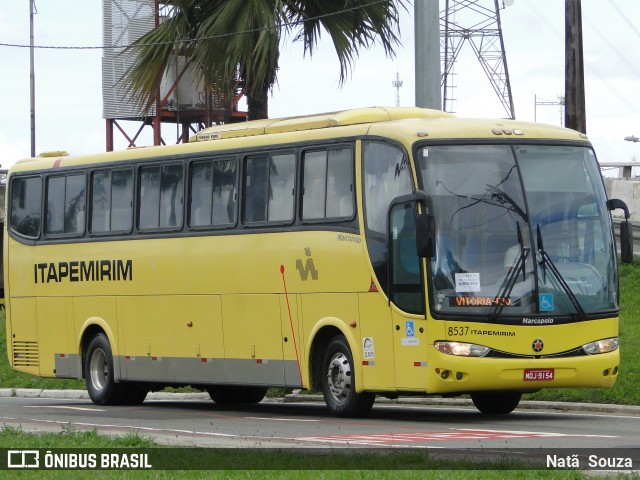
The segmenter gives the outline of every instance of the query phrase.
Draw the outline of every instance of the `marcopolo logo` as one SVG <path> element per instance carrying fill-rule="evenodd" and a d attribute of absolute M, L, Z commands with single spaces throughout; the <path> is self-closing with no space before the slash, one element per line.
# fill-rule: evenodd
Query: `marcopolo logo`
<path fill-rule="evenodd" d="M 532 343 L 532 348 L 534 352 L 538 353 L 542 351 L 544 347 L 544 343 L 542 339 L 538 338 L 536 338 Z"/>

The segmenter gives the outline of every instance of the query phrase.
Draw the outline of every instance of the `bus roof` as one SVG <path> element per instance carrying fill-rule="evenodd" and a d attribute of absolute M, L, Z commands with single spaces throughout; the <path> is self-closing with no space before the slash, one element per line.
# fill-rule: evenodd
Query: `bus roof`
<path fill-rule="evenodd" d="M 413 107 L 372 107 L 342 111 L 274 119 L 267 119 L 213 126 L 205 129 L 190 138 L 190 142 L 206 141 L 237 137 L 290 132 L 352 125 L 376 123 L 411 118 L 435 118 L 454 117 L 451 114 L 436 110 Z"/>
<path fill-rule="evenodd" d="M 512 135 L 533 138 L 576 140 L 586 140 L 586 135 L 569 129 L 550 125 L 504 119 L 471 119 L 460 118 L 448 113 L 436 110 L 413 107 L 370 107 L 366 108 L 302 116 L 268 119 L 212 126 L 201 131 L 190 138 L 189 142 L 199 142 L 284 133 L 360 125 L 371 125 L 367 133 L 385 136 L 413 137 L 420 136 L 445 139 L 462 138 L 489 138 Z M 388 128 L 389 122 L 394 122 L 393 133 Z"/>
<path fill-rule="evenodd" d="M 370 135 L 389 138 L 410 145 L 419 139 L 441 140 L 469 140 L 517 137 L 524 139 L 541 139 L 579 141 L 587 142 L 586 135 L 563 127 L 504 119 L 480 119 L 460 118 L 442 111 L 412 107 L 371 107 L 312 115 L 258 120 L 212 126 L 201 131 L 192 137 L 187 145 L 181 144 L 131 149 L 121 151 L 71 157 L 65 151 L 48 152 L 38 157 L 21 160 L 12 167 L 10 171 L 48 169 L 62 166 L 83 165 L 114 161 L 128 161 L 132 159 L 149 159 L 216 150 L 229 150 L 260 147 L 267 145 L 289 144 L 303 141 L 366 136 Z"/>

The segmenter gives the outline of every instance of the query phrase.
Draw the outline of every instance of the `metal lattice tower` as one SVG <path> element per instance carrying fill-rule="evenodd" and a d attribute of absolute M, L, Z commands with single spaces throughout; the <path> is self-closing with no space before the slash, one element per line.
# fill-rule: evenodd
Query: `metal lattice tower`
<path fill-rule="evenodd" d="M 135 58 L 126 48 L 158 25 L 170 12 L 167 0 L 103 0 L 103 32 L 104 48 L 102 64 L 103 117 L 106 121 L 106 150 L 111 151 L 114 147 L 114 134 L 120 131 L 130 147 L 134 147 L 146 125 L 153 128 L 153 145 L 165 144 L 162 134 L 162 125 L 175 125 L 176 143 L 187 142 L 190 135 L 215 123 L 225 123 L 245 119 L 246 113 L 238 110 L 238 103 L 244 94 L 242 82 L 236 78 L 231 98 L 226 98 L 197 80 L 194 72 L 184 57 L 174 55 L 174 61 L 168 63 L 157 94 L 157 100 L 149 111 L 145 111 L 135 97 L 129 98 L 126 86 L 121 81 L 128 69 L 134 64 Z M 125 132 L 124 121 L 137 127 L 137 131 Z"/>
<path fill-rule="evenodd" d="M 446 7 L 440 14 L 440 25 L 442 72 L 443 110 L 453 112 L 455 84 L 454 65 L 465 42 L 470 45 L 481 65 L 509 118 L 515 119 L 514 109 L 499 12 L 499 0 L 445 0 Z"/>

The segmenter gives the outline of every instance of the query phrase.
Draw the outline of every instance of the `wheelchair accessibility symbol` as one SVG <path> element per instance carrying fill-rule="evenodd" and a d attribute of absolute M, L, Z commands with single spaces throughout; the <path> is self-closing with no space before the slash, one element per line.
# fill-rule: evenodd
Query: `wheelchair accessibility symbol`
<path fill-rule="evenodd" d="M 406 337 L 413 337 L 415 336 L 414 323 L 413 321 L 406 321 L 405 323 Z"/>
<path fill-rule="evenodd" d="M 539 296 L 539 308 L 541 312 L 549 312 L 554 310 L 554 295 L 550 293 L 540 293 Z"/>

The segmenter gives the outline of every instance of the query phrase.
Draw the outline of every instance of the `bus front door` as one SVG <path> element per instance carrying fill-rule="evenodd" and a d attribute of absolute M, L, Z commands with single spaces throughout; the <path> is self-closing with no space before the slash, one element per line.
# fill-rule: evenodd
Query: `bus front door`
<path fill-rule="evenodd" d="M 418 256 L 416 244 L 416 210 L 414 201 L 407 201 L 400 203 L 396 203 L 390 208 L 389 235 L 390 282 L 389 289 L 395 357 L 396 385 L 399 390 L 424 391 L 426 387 L 426 369 L 427 335 L 425 312 L 424 285 L 422 271 L 422 262 Z"/>

